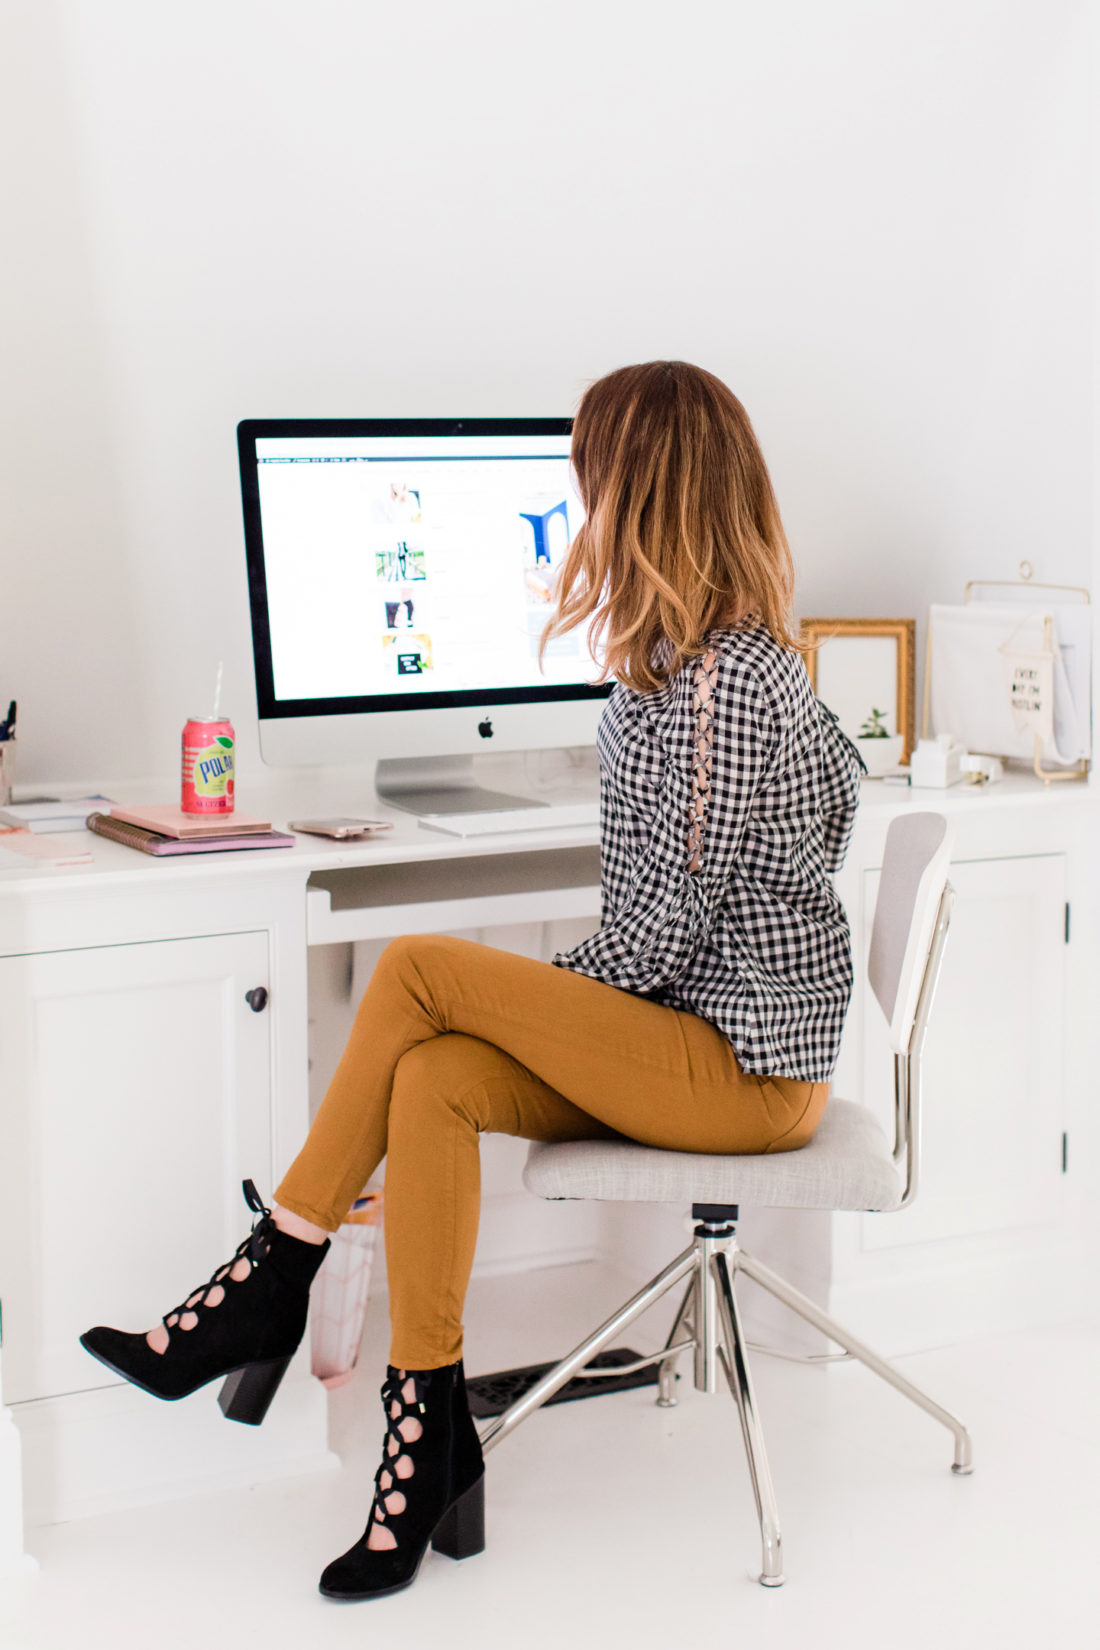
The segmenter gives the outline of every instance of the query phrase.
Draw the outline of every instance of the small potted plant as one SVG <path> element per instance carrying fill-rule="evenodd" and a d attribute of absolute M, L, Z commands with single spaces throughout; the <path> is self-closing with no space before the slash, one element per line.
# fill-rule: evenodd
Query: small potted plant
<path fill-rule="evenodd" d="M 891 735 L 888 730 L 885 711 L 873 708 L 859 730 L 858 743 L 869 777 L 880 777 L 899 765 L 904 749 L 904 738 L 900 735 Z"/>

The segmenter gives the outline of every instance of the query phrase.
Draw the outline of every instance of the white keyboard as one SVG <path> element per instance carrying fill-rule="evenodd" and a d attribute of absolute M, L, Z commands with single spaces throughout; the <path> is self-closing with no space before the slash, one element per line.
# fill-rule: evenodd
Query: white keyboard
<path fill-rule="evenodd" d="M 424 828 L 459 837 L 470 837 L 566 827 L 581 827 L 599 824 L 599 805 L 597 801 L 555 805 L 551 804 L 526 808 L 462 814 L 421 816 L 420 825 Z"/>

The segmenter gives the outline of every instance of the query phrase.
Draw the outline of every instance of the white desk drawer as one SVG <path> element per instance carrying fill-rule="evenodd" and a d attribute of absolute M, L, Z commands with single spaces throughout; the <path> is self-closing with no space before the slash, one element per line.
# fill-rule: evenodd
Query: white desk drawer
<path fill-rule="evenodd" d="M 564 918 L 591 917 L 599 921 L 600 904 L 598 849 L 580 848 L 350 868 L 314 874 L 307 893 L 307 940 L 310 946 L 419 933 L 491 927 Z"/>

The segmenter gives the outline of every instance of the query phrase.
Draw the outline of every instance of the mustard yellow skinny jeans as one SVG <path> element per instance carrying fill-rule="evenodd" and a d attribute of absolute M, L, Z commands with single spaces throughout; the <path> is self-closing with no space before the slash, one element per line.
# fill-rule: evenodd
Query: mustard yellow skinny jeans
<path fill-rule="evenodd" d="M 497 1132 L 545 1142 L 627 1137 L 651 1146 L 702 1153 L 760 1153 L 796 1149 L 808 1141 L 824 1109 L 828 1084 L 743 1074 L 726 1036 L 705 1020 L 563 969 L 461 939 L 429 935 L 397 939 L 387 947 L 371 977 L 344 1054 L 302 1149 L 274 1194 L 278 1204 L 333 1232 L 383 1158 L 387 1158 L 384 1219 L 392 1322 L 391 1363 L 400 1368 L 433 1369 L 461 1358 L 463 1303 L 476 1243 L 480 1202 L 479 1133 Z"/>

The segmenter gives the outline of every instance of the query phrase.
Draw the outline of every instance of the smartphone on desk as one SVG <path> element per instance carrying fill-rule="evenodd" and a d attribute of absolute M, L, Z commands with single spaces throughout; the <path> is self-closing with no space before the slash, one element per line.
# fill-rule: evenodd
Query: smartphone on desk
<path fill-rule="evenodd" d="M 373 819 L 339 817 L 329 819 L 289 822 L 289 829 L 294 832 L 319 835 L 340 840 L 368 836 L 393 830 L 393 822 Z"/>

